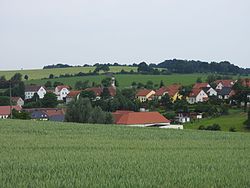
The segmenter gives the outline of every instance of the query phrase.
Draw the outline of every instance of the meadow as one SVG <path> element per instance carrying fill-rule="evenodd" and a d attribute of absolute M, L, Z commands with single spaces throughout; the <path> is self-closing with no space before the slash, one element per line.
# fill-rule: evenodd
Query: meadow
<path fill-rule="evenodd" d="M 0 76 L 5 76 L 7 80 L 8 79 L 10 78 L 16 73 L 21 73 L 24 77 L 24 75 L 28 75 L 30 80 L 35 79 L 48 78 L 50 74 L 53 74 L 54 76 L 58 76 L 62 74 L 62 75 L 67 74 L 75 74 L 80 72 L 87 73 L 90 71 L 92 71 L 92 73 L 95 69 L 95 67 L 71 67 L 69 68 L 64 68 L 46 69 L 38 69 L 22 70 L 18 70 L 0 71 Z M 137 71 L 137 67 L 121 66 L 110 66 L 110 71 L 113 72 L 119 72 L 123 69 L 126 71 L 131 71 L 129 70 Z"/>
<path fill-rule="evenodd" d="M 240 131 L 243 132 L 247 131 L 245 128 L 244 122 L 247 120 L 247 113 L 246 113 L 241 110 L 237 109 L 238 110 L 230 110 L 228 115 L 224 115 L 217 117 L 205 118 L 200 120 L 196 120 L 195 122 L 190 123 L 186 123 L 185 126 L 186 129 L 197 129 L 202 125 L 206 126 L 215 124 L 219 124 L 221 128 L 222 131 L 229 131 L 230 128 L 235 128 L 236 131 Z"/>
<path fill-rule="evenodd" d="M 199 131 L 189 130 L 165 130 L 157 128 L 133 128 L 111 125 L 89 125 L 69 123 L 40 122 L 32 121 L 8 120 L 0 120 L 0 187 L 118 187 L 205 187 L 250 187 L 250 181 L 249 177 L 250 167 L 250 135 L 246 133 L 238 133 Z"/>
<path fill-rule="evenodd" d="M 182 74 L 162 75 L 153 75 L 131 74 L 133 75 L 125 74 L 117 74 L 119 75 L 115 75 L 115 77 L 119 84 L 119 87 L 122 88 L 131 86 L 131 83 L 134 81 L 138 83 L 139 82 L 146 84 L 147 81 L 151 81 L 155 84 L 160 84 L 161 80 L 167 85 L 175 83 L 179 83 L 183 85 L 189 85 L 195 83 L 198 77 L 200 77 L 205 81 L 207 74 Z M 58 81 L 71 86 L 71 87 L 75 87 L 74 86 L 77 81 L 84 81 L 88 80 L 91 82 L 101 83 L 101 80 L 107 76 L 104 75 L 99 75 L 95 76 L 88 76 L 78 77 L 60 78 L 50 79 L 40 80 L 42 79 L 34 80 L 30 80 L 25 83 L 28 84 L 44 84 L 48 81 L 49 81 L 53 82 Z"/>

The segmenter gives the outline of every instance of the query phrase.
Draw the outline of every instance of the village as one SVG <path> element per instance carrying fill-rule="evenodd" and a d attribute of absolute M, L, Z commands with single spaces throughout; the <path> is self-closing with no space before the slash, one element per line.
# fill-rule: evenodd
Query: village
<path fill-rule="evenodd" d="M 154 89 L 142 88 L 133 88 L 133 86 L 125 89 L 131 94 L 134 90 L 134 95 L 130 96 L 130 100 L 134 102 L 137 106 L 137 108 L 123 107 L 118 107 L 114 109 L 105 110 L 112 113 L 113 120 L 113 124 L 122 125 L 144 127 L 154 127 L 180 129 L 184 128 L 183 124 L 204 118 L 205 114 L 205 111 L 199 110 L 197 111 L 185 110 L 187 105 L 192 107 L 197 104 L 203 104 L 213 100 L 218 100 L 221 106 L 225 104 L 228 106 L 236 104 L 241 107 L 250 106 L 250 93 L 247 94 L 247 100 L 241 101 L 235 98 L 238 92 L 236 85 L 240 85 L 247 88 L 250 87 L 250 81 L 247 79 L 235 80 L 230 79 L 226 80 L 216 80 L 210 84 L 207 82 L 198 82 L 193 84 L 189 90 L 180 84 L 173 84 L 166 86 L 162 85 L 158 88 Z M 11 105 L 7 106 L 0 106 L 0 119 L 13 118 L 13 111 L 20 113 L 20 112 L 24 112 L 29 115 L 29 119 L 43 121 L 57 121 L 61 122 L 65 121 L 65 115 L 67 111 L 67 107 L 72 101 L 76 101 L 81 97 L 86 97 L 98 105 L 103 104 L 107 98 L 112 101 L 120 90 L 116 86 L 116 81 L 114 75 L 108 79 L 109 84 L 104 86 L 101 85 L 97 87 L 89 87 L 82 90 L 73 90 L 69 85 L 59 85 L 54 88 L 46 88 L 45 86 L 37 85 L 26 85 L 25 87 L 24 98 L 18 97 L 11 97 Z M 44 98 L 48 93 L 56 95 L 57 105 L 52 107 L 29 107 L 30 102 L 44 99 Z M 164 109 L 164 112 L 168 111 L 170 107 L 178 103 L 180 106 L 175 111 L 174 116 L 169 116 L 163 113 L 161 109 Z"/>

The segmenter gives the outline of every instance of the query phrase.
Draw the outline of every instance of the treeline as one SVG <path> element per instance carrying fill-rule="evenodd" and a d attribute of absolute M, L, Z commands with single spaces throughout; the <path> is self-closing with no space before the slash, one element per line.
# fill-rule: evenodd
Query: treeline
<path fill-rule="evenodd" d="M 153 64 L 155 63 L 148 64 L 144 62 L 137 64 L 136 63 L 129 65 L 125 64 L 111 63 L 106 63 L 102 64 L 98 63 L 94 64 L 93 67 L 96 67 L 96 70 L 94 72 L 84 73 L 79 73 L 81 77 L 82 76 L 90 74 L 91 75 L 96 74 L 101 70 L 105 71 L 109 71 L 108 67 L 113 66 L 127 66 L 138 67 L 138 72 L 142 74 L 152 74 L 157 75 L 161 74 L 165 75 L 173 73 L 207 73 L 230 74 L 238 74 L 245 75 L 250 74 L 250 68 L 241 68 L 227 61 L 217 62 L 211 62 L 211 63 L 203 61 L 172 59 L 174 60 L 165 60 L 164 62 L 157 64 Z M 73 67 L 72 65 L 62 64 L 55 64 L 57 65 L 52 65 L 44 66 L 43 69 L 62 68 Z M 137 74 L 134 72 L 127 72 L 123 70 L 117 74 L 128 74 L 132 73 L 133 74 Z M 79 65 L 74 67 L 91 67 L 93 66 L 91 65 L 86 64 L 82 66 Z"/>
<path fill-rule="evenodd" d="M 169 71 L 173 73 L 209 73 L 228 74 L 250 74 L 250 70 L 248 67 L 247 69 L 241 68 L 227 61 L 223 61 L 218 63 L 216 62 L 210 62 L 212 63 L 190 60 L 192 61 L 184 60 L 172 59 L 174 60 L 166 60 L 158 65 L 154 64 L 150 64 L 149 66 L 155 68 L 165 68 Z"/>

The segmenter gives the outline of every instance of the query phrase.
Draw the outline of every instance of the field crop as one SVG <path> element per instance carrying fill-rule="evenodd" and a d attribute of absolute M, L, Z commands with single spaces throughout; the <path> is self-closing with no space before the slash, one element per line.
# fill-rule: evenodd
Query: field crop
<path fill-rule="evenodd" d="M 190 187 L 250 187 L 250 181 L 249 177 L 250 167 L 250 135 L 246 133 L 235 133 L 200 131 L 186 130 L 164 130 L 156 128 L 133 128 L 110 125 L 90 125 L 67 123 L 41 122 L 31 121 L 6 120 L 0 120 L 0 187 L 8 188 L 9 187 L 181 187 L 185 188 Z"/>
<path fill-rule="evenodd" d="M 119 87 L 123 88 L 131 86 L 131 83 L 134 81 L 138 83 L 139 82 L 146 84 L 147 81 L 151 81 L 155 84 L 160 84 L 161 80 L 163 80 L 164 84 L 168 84 L 167 85 L 175 83 L 179 83 L 184 85 L 188 85 L 192 84 L 196 82 L 197 77 L 202 77 L 205 82 L 207 75 L 205 74 L 182 74 L 162 75 L 140 75 L 142 74 L 135 75 L 137 74 L 129 75 L 124 75 L 118 74 L 120 75 L 115 75 L 115 77 L 119 83 Z M 99 75 L 97 76 L 89 76 L 77 77 L 63 78 L 49 79 L 50 82 L 59 81 L 63 83 L 71 86 L 74 87 L 75 83 L 80 80 L 81 81 L 88 80 L 91 82 L 101 83 L 101 80 L 106 77 L 103 75 Z M 38 79 L 40 80 L 31 80 L 25 83 L 28 84 L 46 84 L 44 83 L 49 80 L 45 79 L 47 80 L 42 80 Z"/>
<path fill-rule="evenodd" d="M 209 126 L 207 125 L 219 124 L 222 130 L 225 131 L 229 131 L 230 128 L 235 128 L 236 131 L 242 131 L 242 132 L 246 131 L 244 124 L 244 123 L 247 119 L 247 114 L 240 110 L 230 110 L 230 111 L 229 115 L 224 115 L 219 117 L 213 118 L 205 118 L 201 120 L 190 123 L 185 124 L 185 128 L 188 129 L 198 129 L 200 125 Z"/>
<path fill-rule="evenodd" d="M 64 68 L 46 69 L 39 69 L 21 70 L 2 71 L 0 71 L 0 76 L 4 76 L 8 79 L 14 75 L 16 73 L 21 73 L 24 77 L 24 75 L 28 75 L 30 80 L 33 79 L 35 79 L 48 78 L 50 74 L 53 74 L 54 76 L 58 76 L 62 74 L 62 75 L 67 74 L 75 74 L 80 72 L 87 73 L 90 71 L 94 72 L 95 67 L 71 67 L 69 68 Z M 119 72 L 123 69 L 126 71 L 134 70 L 135 72 L 137 71 L 137 67 L 121 66 L 110 66 L 110 71 L 113 72 Z"/>

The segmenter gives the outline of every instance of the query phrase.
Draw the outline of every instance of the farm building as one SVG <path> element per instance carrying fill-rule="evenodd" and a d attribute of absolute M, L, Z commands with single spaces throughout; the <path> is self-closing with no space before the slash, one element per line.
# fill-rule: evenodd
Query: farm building
<path fill-rule="evenodd" d="M 187 98 L 188 103 L 192 104 L 200 102 L 203 102 L 208 100 L 208 95 L 201 89 L 192 89 L 191 93 L 189 95 L 188 100 Z"/>
<path fill-rule="evenodd" d="M 57 98 L 57 100 L 61 101 L 64 100 L 69 93 L 70 91 L 70 87 L 66 85 L 59 85 L 61 86 L 57 86 L 55 89 L 54 93 L 56 94 Z"/>
<path fill-rule="evenodd" d="M 10 116 L 11 112 L 11 108 L 13 110 L 14 109 L 18 111 L 21 111 L 22 109 L 22 107 L 20 106 L 0 106 L 0 119 L 6 119 Z"/>
<path fill-rule="evenodd" d="M 55 121 L 63 122 L 64 121 L 65 113 L 63 109 L 57 108 L 34 108 L 30 109 L 26 109 L 23 111 L 30 113 L 31 117 L 31 119 L 43 121 L 48 121 L 46 120 Z"/>
<path fill-rule="evenodd" d="M 163 116 L 158 112 L 142 112 L 124 111 L 117 111 L 111 114 L 113 115 L 115 124 L 124 125 L 134 125 L 146 127 L 149 126 L 157 126 L 170 125 L 170 121 Z"/>

